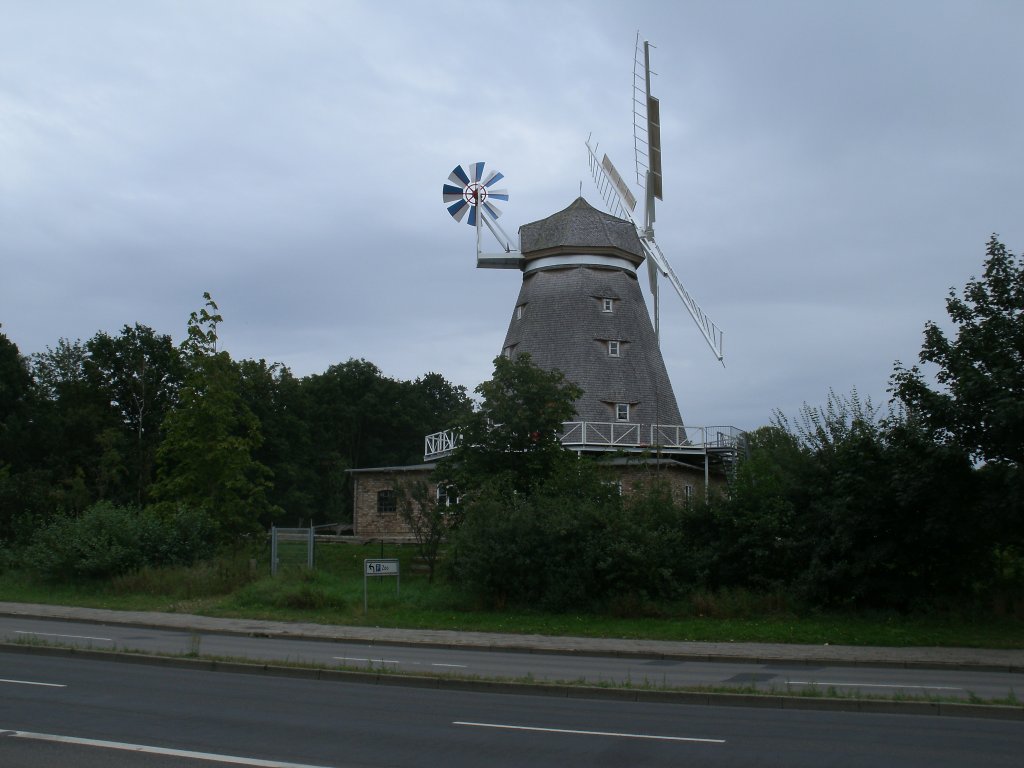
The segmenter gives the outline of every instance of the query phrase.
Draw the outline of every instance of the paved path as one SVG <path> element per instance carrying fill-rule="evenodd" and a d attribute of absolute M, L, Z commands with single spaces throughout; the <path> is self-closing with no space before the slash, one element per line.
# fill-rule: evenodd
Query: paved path
<path fill-rule="evenodd" d="M 437 647 L 517 650 L 526 652 L 559 653 L 707 661 L 798 662 L 813 664 L 985 669 L 1019 672 L 1024 671 L 1024 650 L 1008 650 L 926 647 L 905 648 L 764 643 L 722 643 L 594 638 L 410 629 L 378 628 L 211 617 L 178 613 L 127 611 L 21 603 L 0 602 L 0 614 L 52 618 L 103 624 L 121 624 L 189 631 L 328 640 L 398 645 L 428 645 Z"/>

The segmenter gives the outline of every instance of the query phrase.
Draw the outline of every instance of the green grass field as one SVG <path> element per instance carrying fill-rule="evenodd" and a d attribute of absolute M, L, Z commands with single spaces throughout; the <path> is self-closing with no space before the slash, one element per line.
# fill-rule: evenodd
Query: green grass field
<path fill-rule="evenodd" d="M 281 571 L 275 578 L 269 575 L 269 551 L 242 555 L 188 568 L 146 570 L 100 583 L 56 584 L 38 582 L 20 571 L 0 572 L 0 600 L 88 606 L 113 609 L 166 611 L 332 624 L 697 641 L 904 646 L 941 646 L 1024 648 L 1024 622 L 1010 618 L 957 613 L 910 615 L 801 611 L 779 595 L 763 596 L 743 592 L 701 593 L 669 606 L 616 605 L 612 615 L 568 614 L 485 610 L 439 578 L 432 585 L 416 566 L 414 548 L 376 545 L 318 544 L 316 570 L 306 571 L 303 545 L 285 545 L 280 552 Z M 368 611 L 364 614 L 363 559 L 396 556 L 401 562 L 400 583 L 394 576 L 366 579 Z"/>

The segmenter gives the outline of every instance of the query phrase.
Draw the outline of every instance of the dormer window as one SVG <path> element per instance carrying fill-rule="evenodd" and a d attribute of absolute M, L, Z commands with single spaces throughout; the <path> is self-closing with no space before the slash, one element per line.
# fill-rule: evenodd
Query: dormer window
<path fill-rule="evenodd" d="M 620 357 L 620 342 L 617 340 L 608 340 L 608 352 L 609 356 L 614 357 Z"/>
<path fill-rule="evenodd" d="M 525 304 L 521 304 L 516 306 L 515 317 L 517 319 L 522 319 L 524 312 Z"/>
<path fill-rule="evenodd" d="M 602 298 L 602 312 L 609 313 L 613 312 L 614 307 L 614 303 L 613 299 L 609 298 Z"/>

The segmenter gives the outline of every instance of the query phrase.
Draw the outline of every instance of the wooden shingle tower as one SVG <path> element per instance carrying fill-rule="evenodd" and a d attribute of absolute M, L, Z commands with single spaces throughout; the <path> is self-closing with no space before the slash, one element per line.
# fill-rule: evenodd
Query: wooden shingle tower
<path fill-rule="evenodd" d="M 682 426 L 679 410 L 636 273 L 646 257 L 634 224 L 596 209 L 580 197 L 562 211 L 520 228 L 522 283 L 501 352 L 509 358 L 527 352 L 538 366 L 546 370 L 559 369 L 585 392 L 576 405 L 577 420 L 601 432 L 600 442 L 613 441 L 613 430 L 628 443 L 650 443 L 652 425 Z"/>

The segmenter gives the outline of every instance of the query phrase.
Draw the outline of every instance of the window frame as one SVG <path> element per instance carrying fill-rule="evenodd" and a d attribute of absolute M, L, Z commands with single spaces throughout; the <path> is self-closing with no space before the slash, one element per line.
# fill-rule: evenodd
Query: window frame
<path fill-rule="evenodd" d="M 385 488 L 377 491 L 377 515 L 392 514 L 397 513 L 397 500 L 398 496 L 396 490 L 392 488 Z"/>
<path fill-rule="evenodd" d="M 615 403 L 615 417 L 617 422 L 629 422 L 630 414 L 631 407 L 629 403 Z M 623 411 L 625 415 L 623 416 Z"/>
<path fill-rule="evenodd" d="M 608 352 L 609 357 L 621 357 L 621 342 L 618 340 L 608 340 L 607 344 Z"/>

